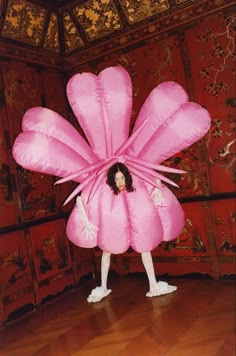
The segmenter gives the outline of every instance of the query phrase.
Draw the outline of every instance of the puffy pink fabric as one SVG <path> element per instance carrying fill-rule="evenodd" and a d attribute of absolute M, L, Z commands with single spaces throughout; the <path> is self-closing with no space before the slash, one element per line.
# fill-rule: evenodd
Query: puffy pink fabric
<path fill-rule="evenodd" d="M 43 173 L 51 174 L 56 176 L 63 177 L 82 168 L 87 166 L 88 162 L 72 148 L 66 145 L 55 138 L 41 133 L 39 132 L 32 131 L 28 132 L 24 132 L 19 134 L 14 143 L 12 151 L 12 154 L 14 158 L 23 168 Z"/>
<path fill-rule="evenodd" d="M 68 198 L 68 202 L 81 191 L 81 197 L 71 212 L 66 229 L 67 236 L 76 245 L 87 248 L 98 246 L 103 250 L 112 253 L 122 253 L 131 246 L 137 252 L 151 251 L 162 241 L 169 241 L 177 237 L 184 225 L 184 214 L 179 202 L 163 182 L 172 183 L 161 174 L 172 169 L 157 164 L 191 145 L 205 135 L 210 126 L 210 114 L 198 104 L 189 102 L 187 92 L 175 82 L 165 82 L 155 87 L 146 100 L 138 115 L 132 135 L 128 137 L 130 117 L 132 108 L 132 87 L 130 77 L 123 67 L 111 67 L 105 69 L 97 76 L 91 73 L 77 74 L 71 78 L 67 86 L 67 93 L 70 104 L 87 138 L 89 145 L 80 135 L 64 118 L 50 110 L 38 107 L 28 110 L 24 116 L 22 124 L 23 132 L 19 134 L 14 143 L 12 153 L 16 161 L 24 168 L 55 175 L 62 178 L 59 183 L 72 179 L 80 184 Z M 129 193 L 125 191 L 115 196 L 106 182 L 107 171 L 112 164 L 119 161 L 123 162 L 132 174 L 135 191 Z"/>
<path fill-rule="evenodd" d="M 75 206 L 69 218 L 67 225 L 67 234 L 73 243 L 79 246 L 88 248 L 98 246 L 103 250 L 112 253 L 123 253 L 131 246 L 136 252 L 145 252 L 153 250 L 162 241 L 170 241 L 180 233 L 184 225 L 184 214 L 180 204 L 176 198 L 168 188 L 162 185 L 162 191 L 164 202 L 157 207 L 154 204 L 151 194 L 153 187 L 134 177 L 134 184 L 136 191 L 131 193 L 123 192 L 117 196 L 111 193 L 110 187 L 104 182 L 100 185 L 92 203 L 88 205 L 88 213 L 89 219 L 95 226 L 99 226 L 99 230 L 96 235 L 91 239 L 85 239 L 83 235 L 83 226 L 77 206 Z M 85 204 L 87 197 L 85 197 L 84 204 Z"/>
<path fill-rule="evenodd" d="M 90 163 L 97 161 L 97 157 L 84 139 L 70 123 L 58 114 L 47 108 L 36 107 L 28 110 L 25 114 L 22 121 L 22 131 L 25 132 L 33 131 L 42 133 L 48 136 L 54 137 L 71 148 L 75 151 L 87 161 Z"/>
<path fill-rule="evenodd" d="M 70 104 L 92 148 L 99 158 L 110 158 L 116 150 L 128 137 L 130 116 L 132 105 L 132 87 L 129 75 L 122 67 L 109 67 L 103 71 L 97 76 L 91 73 L 87 73 L 77 74 L 70 79 L 67 86 L 67 93 Z"/>

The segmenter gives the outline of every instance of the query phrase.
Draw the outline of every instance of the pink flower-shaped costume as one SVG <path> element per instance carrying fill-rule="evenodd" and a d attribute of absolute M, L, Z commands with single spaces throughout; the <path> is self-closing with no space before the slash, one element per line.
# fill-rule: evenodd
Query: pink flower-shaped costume
<path fill-rule="evenodd" d="M 157 171 L 182 173 L 184 172 L 159 165 L 162 161 L 191 145 L 205 135 L 210 125 L 210 117 L 208 112 L 198 104 L 189 101 L 185 90 L 175 82 L 164 82 L 152 90 L 139 113 L 131 136 L 129 138 L 129 125 L 132 106 L 132 85 L 128 73 L 121 67 L 108 67 L 97 76 L 91 73 L 76 74 L 70 80 L 67 86 L 67 93 L 70 104 L 85 134 L 89 145 L 82 137 L 68 122 L 55 112 L 41 107 L 32 108 L 25 113 L 22 123 L 22 131 L 15 140 L 13 148 L 13 157 L 24 168 L 57 176 L 63 178 L 57 183 L 62 183 L 70 179 L 80 183 L 66 202 L 81 192 L 71 213 L 67 225 L 67 236 L 76 245 L 87 248 L 98 246 L 104 251 L 111 253 L 123 253 L 131 246 L 136 252 L 145 252 L 153 250 L 160 242 L 174 239 L 182 230 L 184 223 L 184 216 L 182 208 L 173 194 L 162 182 L 173 183 Z M 107 172 L 110 166 L 119 161 L 125 164 L 132 175 L 135 192 L 125 192 L 115 195 L 106 183 Z"/>

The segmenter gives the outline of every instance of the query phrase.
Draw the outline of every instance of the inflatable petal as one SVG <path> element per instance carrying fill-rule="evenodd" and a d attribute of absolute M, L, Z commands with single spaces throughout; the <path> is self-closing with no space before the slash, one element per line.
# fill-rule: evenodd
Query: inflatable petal
<path fill-rule="evenodd" d="M 110 158 L 121 144 L 127 139 L 128 135 L 130 115 L 132 107 L 132 89 L 129 74 L 121 67 L 112 67 L 104 70 L 97 76 L 91 73 L 84 73 L 73 76 L 70 80 L 67 86 L 67 93 L 70 104 L 83 129 L 90 144 L 95 153 L 101 158 Z"/>
<path fill-rule="evenodd" d="M 110 132 L 111 138 L 107 138 L 111 140 L 112 150 L 112 155 L 116 151 L 119 146 L 127 139 L 129 132 L 129 128 L 132 106 L 132 84 L 128 72 L 121 67 L 117 66 L 118 67 L 108 68 L 102 71 L 99 75 L 99 82 L 100 80 L 103 96 L 103 101 L 104 105 L 103 108 L 104 116 L 106 115 L 107 126 L 110 128 Z"/>
<path fill-rule="evenodd" d="M 129 149 L 124 152 L 128 154 L 137 157 L 142 150 L 144 146 L 152 137 L 157 131 L 161 125 L 164 125 L 168 118 L 172 116 L 179 108 L 184 103 L 188 102 L 188 97 L 186 91 L 178 84 L 174 82 L 165 82 L 160 84 L 155 88 L 152 91 L 147 98 L 141 109 L 135 124 L 132 134 L 133 135 L 144 122 L 148 117 L 148 124 L 145 125 L 139 134 L 136 138 L 131 144 Z M 153 151 L 155 148 L 153 145 Z M 151 161 L 155 162 L 153 159 Z"/>
<path fill-rule="evenodd" d="M 188 95 L 184 89 L 177 83 L 172 81 L 168 81 L 160 84 L 155 88 L 151 92 L 145 101 L 139 113 L 134 127 L 134 132 L 141 124 L 151 113 L 156 115 L 155 119 L 157 122 L 157 127 L 162 123 L 170 116 L 183 104 L 189 101 Z"/>
<path fill-rule="evenodd" d="M 39 107 L 35 107 L 28 110 L 23 117 L 22 124 L 22 131 L 36 131 L 55 138 L 70 147 L 90 163 L 91 163 L 97 160 L 97 157 L 87 143 L 82 137 L 79 133 L 69 122 L 53 111 L 45 108 Z"/>
<path fill-rule="evenodd" d="M 87 166 L 87 163 L 82 156 L 66 145 L 54 138 L 34 131 L 29 131 L 18 134 L 13 146 L 12 153 L 13 157 L 19 165 L 26 169 L 42 173 L 50 174 L 61 177 L 66 176 L 82 168 Z"/>
<path fill-rule="evenodd" d="M 210 128 L 211 120 L 210 116 L 207 110 L 206 110 L 196 103 L 185 103 L 166 122 L 155 133 L 152 137 L 143 147 L 139 154 L 140 158 L 147 160 L 151 160 L 160 163 L 173 155 L 192 145 L 204 136 Z"/>

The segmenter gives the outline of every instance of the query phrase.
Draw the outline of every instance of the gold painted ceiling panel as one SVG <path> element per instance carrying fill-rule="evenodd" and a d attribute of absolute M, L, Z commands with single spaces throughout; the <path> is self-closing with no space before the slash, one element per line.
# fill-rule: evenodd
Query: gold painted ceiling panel
<path fill-rule="evenodd" d="M 76 28 L 74 23 L 69 14 L 70 13 L 65 12 L 63 15 L 64 35 L 64 39 L 65 51 L 66 53 L 82 47 L 84 43 L 83 42 L 81 38 L 77 29 Z"/>
<path fill-rule="evenodd" d="M 56 14 L 55 13 L 51 13 L 49 24 L 46 36 L 44 47 L 48 49 L 50 49 L 56 52 L 60 52 L 59 37 L 58 19 Z"/>
<path fill-rule="evenodd" d="M 164 31 L 176 31 L 181 25 L 185 25 L 194 21 L 223 10 L 223 12 L 234 11 L 235 7 L 235 0 L 112 0 L 0 0 L 0 55 L 8 53 L 12 57 L 25 56 L 24 48 L 33 50 L 28 55 L 40 62 L 42 58 L 47 58 L 47 62 L 51 54 L 51 62 L 60 65 L 62 60 L 68 63 L 88 62 L 89 58 L 94 58 L 104 54 L 142 41 L 151 36 L 155 36 Z M 39 59 L 36 53 L 40 47 L 42 55 Z"/>
<path fill-rule="evenodd" d="M 170 5 L 169 6 L 169 1 L 165 0 L 120 0 L 121 4 L 125 13 L 127 19 L 130 24 L 138 22 L 146 18 L 167 10 L 169 9 Z"/>
<path fill-rule="evenodd" d="M 47 10 L 43 8 L 26 1 L 22 0 L 9 0 L 8 4 L 5 21 L 3 26 L 2 33 L 3 36 L 29 43 L 35 45 L 39 45 L 40 43 L 44 25 L 47 13 Z"/>
<path fill-rule="evenodd" d="M 88 39 L 91 40 L 102 37 L 122 28 L 122 24 L 115 7 L 111 0 L 90 0 L 80 5 L 75 7 L 73 10 L 77 18 L 80 25 L 84 31 Z"/>

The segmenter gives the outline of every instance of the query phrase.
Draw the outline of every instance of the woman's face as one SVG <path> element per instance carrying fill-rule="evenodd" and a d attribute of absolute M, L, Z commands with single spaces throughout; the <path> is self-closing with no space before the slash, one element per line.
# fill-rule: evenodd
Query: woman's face
<path fill-rule="evenodd" d="M 122 172 L 118 171 L 115 175 L 115 181 L 116 187 L 117 187 L 119 191 L 121 191 L 125 190 L 126 185 L 125 182 L 125 177 Z"/>

